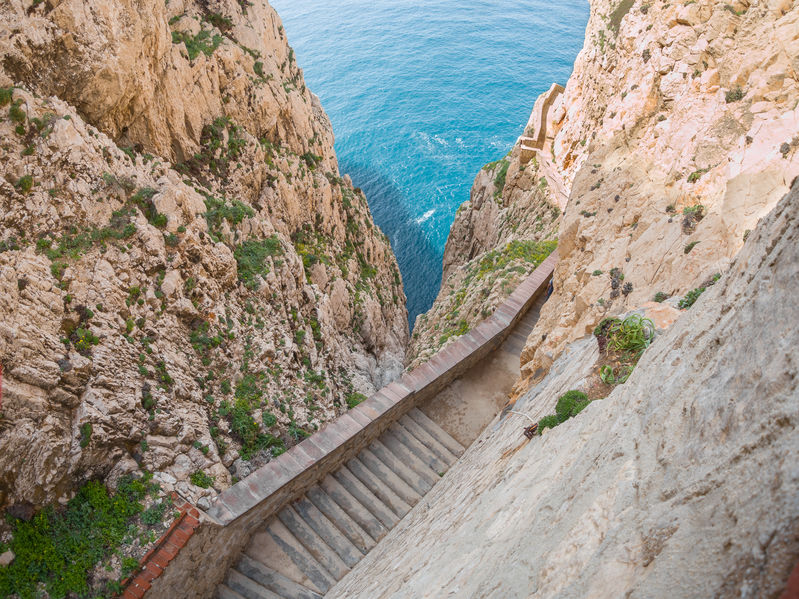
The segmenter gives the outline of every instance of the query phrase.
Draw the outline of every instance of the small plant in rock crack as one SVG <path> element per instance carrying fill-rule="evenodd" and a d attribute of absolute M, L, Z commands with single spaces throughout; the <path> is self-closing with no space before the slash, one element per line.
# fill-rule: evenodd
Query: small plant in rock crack
<path fill-rule="evenodd" d="M 190 481 L 192 484 L 201 488 L 210 488 L 214 482 L 215 478 L 211 476 L 200 470 L 198 470 L 190 475 Z"/>
<path fill-rule="evenodd" d="M 696 224 L 702 220 L 705 215 L 705 207 L 699 203 L 695 205 L 686 207 L 683 210 L 683 216 L 682 229 L 685 234 L 690 234 L 695 230 Z"/>
<path fill-rule="evenodd" d="M 745 96 L 745 92 L 740 85 L 730 90 L 725 93 L 725 99 L 726 103 L 733 103 L 742 100 Z"/>
<path fill-rule="evenodd" d="M 690 291 L 678 302 L 678 307 L 681 309 L 687 309 L 691 308 L 701 295 L 709 287 L 715 284 L 722 277 L 721 273 L 716 273 L 705 281 L 697 288 Z"/>
<path fill-rule="evenodd" d="M 598 339 L 601 351 L 605 352 L 609 348 L 615 351 L 626 353 L 630 356 L 637 358 L 649 345 L 654 337 L 655 329 L 653 321 L 636 314 L 632 314 L 623 320 L 616 318 L 604 318 L 594 330 L 594 335 Z"/>
<path fill-rule="evenodd" d="M 552 415 L 546 416 L 539 421 L 537 429 L 538 434 L 542 433 L 545 428 L 554 428 L 567 420 L 576 416 L 591 403 L 586 394 L 577 390 L 571 390 L 559 397 L 556 406 L 556 413 Z"/>
<path fill-rule="evenodd" d="M 661 303 L 663 302 L 670 297 L 669 295 L 663 292 L 657 292 L 654 297 L 653 300 L 654 302 Z"/>
<path fill-rule="evenodd" d="M 622 384 L 626 382 L 633 370 L 633 365 L 625 364 L 617 367 L 607 364 L 600 367 L 600 378 L 603 383 L 610 385 Z"/>

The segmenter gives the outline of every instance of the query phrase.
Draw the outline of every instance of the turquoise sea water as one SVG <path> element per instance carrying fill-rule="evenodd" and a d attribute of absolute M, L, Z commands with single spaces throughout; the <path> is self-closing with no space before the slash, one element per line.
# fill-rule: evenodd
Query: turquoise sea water
<path fill-rule="evenodd" d="M 417 314 L 428 310 L 439 290 L 444 246 L 458 205 L 467 200 L 474 177 L 484 164 L 502 157 L 520 135 L 537 96 L 555 81 L 565 85 L 582 44 L 589 11 L 588 0 L 496 0 L 491 2 L 470 0 L 271 0 L 280 16 L 309 88 L 319 96 L 333 123 L 340 167 L 366 194 L 375 220 L 391 240 L 403 276 L 411 326 Z"/>

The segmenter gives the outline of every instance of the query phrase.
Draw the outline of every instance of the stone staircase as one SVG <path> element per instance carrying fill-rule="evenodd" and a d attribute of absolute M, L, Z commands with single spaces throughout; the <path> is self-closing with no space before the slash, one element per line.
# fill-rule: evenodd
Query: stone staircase
<path fill-rule="evenodd" d="M 217 590 L 217 599 L 318 599 L 351 570 L 411 509 L 436 483 L 464 451 L 463 447 L 421 411 L 413 408 L 358 454 L 267 521 L 256 531 L 240 558 Z"/>

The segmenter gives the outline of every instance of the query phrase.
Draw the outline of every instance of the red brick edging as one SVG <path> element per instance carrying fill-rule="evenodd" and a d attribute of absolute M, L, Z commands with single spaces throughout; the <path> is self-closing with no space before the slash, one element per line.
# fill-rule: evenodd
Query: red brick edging
<path fill-rule="evenodd" d="M 164 569 L 191 537 L 200 523 L 199 518 L 199 512 L 196 507 L 187 502 L 179 507 L 180 514 L 156 543 L 142 558 L 137 573 L 122 583 L 127 586 L 121 595 L 122 599 L 141 599 L 150 588 L 153 580 L 160 576 Z M 177 499 L 177 495 L 173 493 L 173 499 Z"/>
<path fill-rule="evenodd" d="M 780 599 L 799 599 L 799 563 L 797 563 L 786 584 L 786 588 L 780 597 Z"/>

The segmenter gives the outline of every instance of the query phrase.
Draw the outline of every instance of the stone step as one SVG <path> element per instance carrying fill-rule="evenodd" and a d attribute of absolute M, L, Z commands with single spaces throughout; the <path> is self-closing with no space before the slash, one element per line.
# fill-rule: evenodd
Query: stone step
<path fill-rule="evenodd" d="M 449 463 L 443 460 L 432 450 L 425 445 L 398 422 L 392 424 L 389 430 L 400 442 L 407 447 L 432 470 L 439 476 L 444 474 L 449 467 Z"/>
<path fill-rule="evenodd" d="M 451 452 L 435 438 L 406 414 L 399 421 L 403 428 L 405 429 L 437 456 L 441 460 L 446 463 L 447 467 L 442 472 L 446 471 L 459 458 Z"/>
<path fill-rule="evenodd" d="M 285 599 L 274 593 L 238 571 L 235 569 L 229 569 L 226 581 L 226 585 L 246 599 Z"/>
<path fill-rule="evenodd" d="M 278 518 L 294 536 L 335 580 L 340 580 L 350 569 L 338 555 L 291 506 L 287 506 L 278 513 Z"/>
<path fill-rule="evenodd" d="M 323 595 L 335 584 L 336 580 L 294 536 L 279 519 L 275 519 L 267 526 L 267 530 L 280 548 L 302 572 Z"/>
<path fill-rule="evenodd" d="M 397 515 L 377 497 L 346 467 L 341 467 L 334 475 L 335 479 L 362 505 L 371 513 L 389 530 L 399 522 Z"/>
<path fill-rule="evenodd" d="M 408 412 L 408 415 L 431 435 L 443 445 L 454 455 L 460 457 L 466 449 L 453 438 L 421 411 L 420 409 L 414 408 Z"/>
<path fill-rule="evenodd" d="M 292 506 L 299 515 L 322 539 L 326 544 L 334 550 L 345 564 L 350 568 L 354 567 L 362 558 L 364 554 L 307 498 L 300 498 Z"/>
<path fill-rule="evenodd" d="M 216 599 L 247 599 L 240 594 L 224 584 L 220 584 L 216 590 Z"/>
<path fill-rule="evenodd" d="M 315 486 L 306 493 L 308 500 L 333 523 L 350 542 L 364 555 L 376 544 L 369 534 L 339 505 L 324 491 L 319 486 Z"/>
<path fill-rule="evenodd" d="M 284 599 L 322 599 L 321 595 L 295 582 L 247 555 L 243 555 L 236 567 L 238 571 Z"/>
<path fill-rule="evenodd" d="M 262 564 L 272 570 L 280 573 L 294 582 L 319 594 L 323 593 L 322 588 L 317 587 L 313 582 L 297 565 L 294 561 L 281 547 L 275 540 L 265 526 L 256 530 L 252 537 L 243 554 L 253 560 Z M 276 521 L 279 526 L 284 526 L 280 522 Z"/>
<path fill-rule="evenodd" d="M 373 442 L 369 448 L 361 451 L 358 458 L 379 480 L 385 484 L 401 499 L 409 506 L 415 505 L 421 498 L 423 494 L 416 491 L 397 470 L 389 466 L 376 455 L 373 450 L 376 446 Z"/>
<path fill-rule="evenodd" d="M 356 457 L 347 462 L 347 467 L 351 473 L 367 487 L 380 501 L 391 509 L 400 519 L 411 510 L 411 506 L 401 498 L 384 482 L 365 465 L 360 459 Z M 360 453 L 362 455 L 369 450 L 364 450 Z"/>
<path fill-rule="evenodd" d="M 420 497 L 425 495 L 432 487 L 433 483 L 414 470 L 408 462 L 408 460 L 397 455 L 382 442 L 384 438 L 388 439 L 389 433 L 384 433 L 380 440 L 376 440 L 370 445 L 370 449 L 378 459 L 404 480 Z"/>
<path fill-rule="evenodd" d="M 328 474 L 320 483 L 321 490 L 356 523 L 367 533 L 369 538 L 365 539 L 365 543 L 371 547 L 389 532 L 385 525 L 337 480 Z M 369 540 L 374 540 L 373 544 L 369 544 Z M 316 503 L 317 507 L 321 507 L 320 503 Z"/>
<path fill-rule="evenodd" d="M 430 488 L 437 483 L 440 478 L 439 474 L 410 448 L 399 439 L 395 434 L 393 430 L 388 430 L 381 436 L 380 440 L 390 452 L 410 468 L 420 477 L 426 481 Z M 442 466 L 446 468 L 442 461 Z"/>

